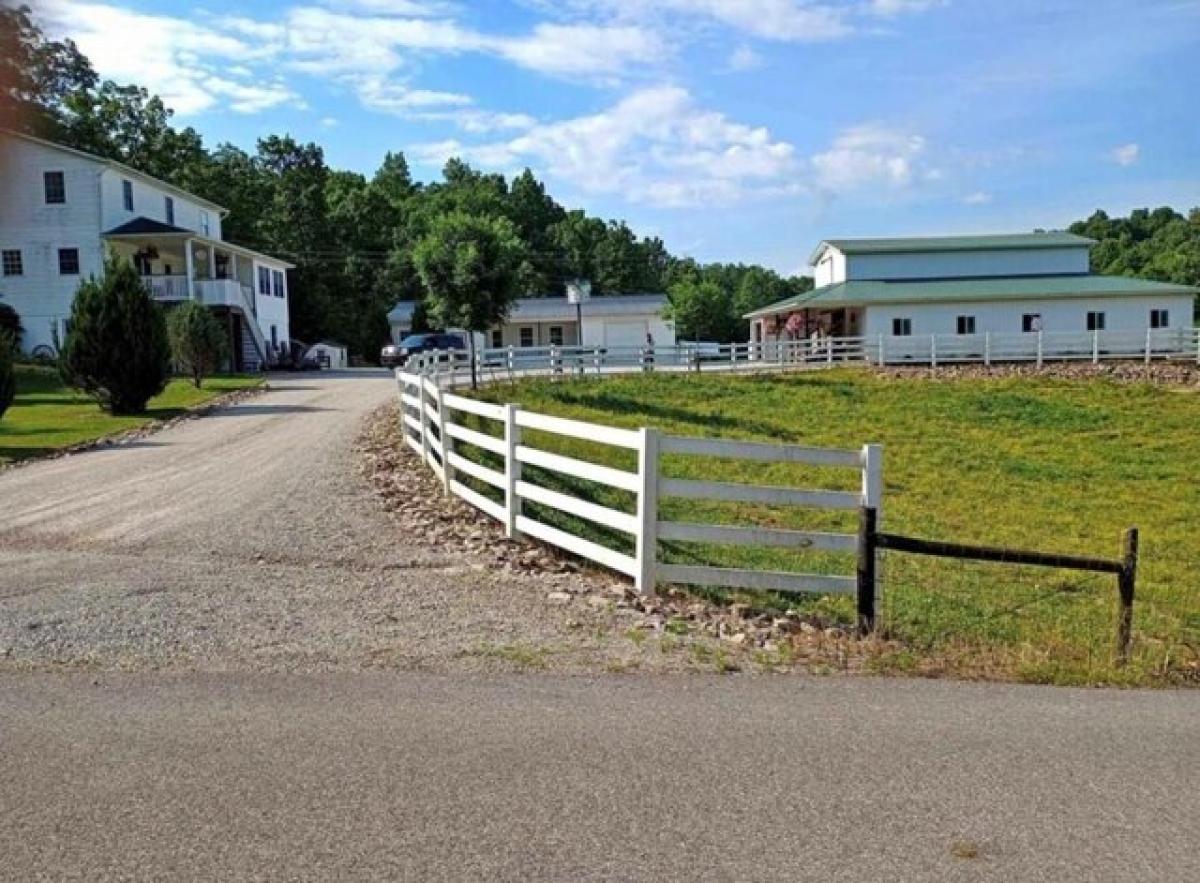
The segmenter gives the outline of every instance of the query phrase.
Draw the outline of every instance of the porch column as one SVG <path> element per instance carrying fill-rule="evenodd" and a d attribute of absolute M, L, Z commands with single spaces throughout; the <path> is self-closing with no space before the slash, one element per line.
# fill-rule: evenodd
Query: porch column
<path fill-rule="evenodd" d="M 194 273 L 193 240 L 188 238 L 185 242 L 185 267 L 187 291 L 189 299 L 195 300 Z"/>
<path fill-rule="evenodd" d="M 207 249 L 208 257 L 208 261 L 209 279 L 216 279 L 216 253 L 215 248 L 210 245 Z"/>

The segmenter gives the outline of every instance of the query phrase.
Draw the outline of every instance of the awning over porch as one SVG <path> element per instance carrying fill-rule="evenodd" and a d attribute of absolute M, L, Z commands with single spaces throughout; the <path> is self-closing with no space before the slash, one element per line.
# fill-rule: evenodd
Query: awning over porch
<path fill-rule="evenodd" d="M 287 261 L 226 241 L 213 239 L 195 231 L 185 229 L 146 217 L 140 216 L 103 233 L 103 238 L 114 241 L 156 243 L 191 243 L 247 258 L 275 269 L 292 269 L 295 265 Z"/>

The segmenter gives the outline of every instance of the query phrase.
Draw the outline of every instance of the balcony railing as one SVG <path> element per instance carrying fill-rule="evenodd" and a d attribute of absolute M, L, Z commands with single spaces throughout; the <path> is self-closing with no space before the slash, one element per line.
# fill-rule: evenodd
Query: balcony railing
<path fill-rule="evenodd" d="M 252 289 L 234 279 L 197 279 L 192 282 L 196 300 L 208 306 L 227 306 L 254 313 L 254 301 Z M 189 299 L 190 295 L 187 277 L 183 275 L 154 275 L 142 277 L 144 282 L 155 299 L 162 301 L 179 301 Z"/>

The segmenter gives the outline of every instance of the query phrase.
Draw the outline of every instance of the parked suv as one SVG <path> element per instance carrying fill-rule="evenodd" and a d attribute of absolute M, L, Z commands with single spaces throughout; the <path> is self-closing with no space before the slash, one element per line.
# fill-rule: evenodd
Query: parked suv
<path fill-rule="evenodd" d="M 409 357 L 422 352 L 438 350 L 465 350 L 465 342 L 460 335 L 442 332 L 413 334 L 402 339 L 399 344 L 384 346 L 381 352 L 381 364 L 385 367 L 396 367 L 404 364 Z"/>

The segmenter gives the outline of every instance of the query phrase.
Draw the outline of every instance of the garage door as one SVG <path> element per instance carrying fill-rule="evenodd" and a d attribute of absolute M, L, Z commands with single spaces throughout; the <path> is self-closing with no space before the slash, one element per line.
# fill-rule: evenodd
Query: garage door
<path fill-rule="evenodd" d="M 611 347 L 635 347 L 646 346 L 646 324 L 643 320 L 635 322 L 608 322 L 605 326 L 605 345 Z"/>

